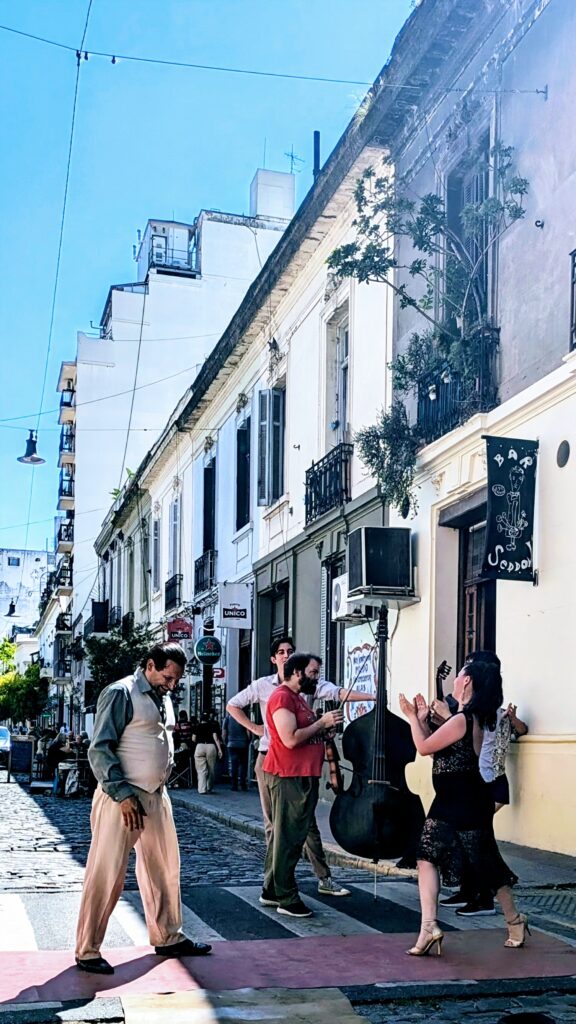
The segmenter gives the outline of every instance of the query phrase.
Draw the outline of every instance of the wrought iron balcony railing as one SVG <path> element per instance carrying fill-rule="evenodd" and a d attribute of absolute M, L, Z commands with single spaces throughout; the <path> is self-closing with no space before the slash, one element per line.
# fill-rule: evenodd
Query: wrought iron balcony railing
<path fill-rule="evenodd" d="M 499 329 L 482 324 L 477 330 L 477 334 L 471 338 L 466 355 L 471 365 L 466 374 L 447 371 L 424 379 L 418 388 L 417 423 L 419 435 L 424 443 L 428 444 L 459 426 L 476 413 L 491 411 L 498 403 L 497 360 L 499 342 Z"/>
<path fill-rule="evenodd" d="M 57 678 L 65 678 L 71 675 L 71 658 L 67 657 L 62 657 L 57 660 L 55 664 L 55 674 Z"/>
<path fill-rule="evenodd" d="M 72 625 L 71 616 L 70 612 L 63 612 L 65 613 L 60 613 L 57 617 L 55 625 L 55 632 L 71 632 Z"/>
<path fill-rule="evenodd" d="M 183 574 L 175 574 L 166 582 L 164 587 L 165 603 L 165 610 L 169 610 L 178 607 L 181 602 L 181 587 L 183 578 Z"/>
<path fill-rule="evenodd" d="M 75 433 L 74 429 L 71 429 L 69 425 L 65 425 L 61 431 L 60 436 L 59 453 L 75 453 Z"/>
<path fill-rule="evenodd" d="M 111 607 L 109 615 L 109 625 L 110 629 L 115 628 L 121 626 L 122 620 L 122 609 L 119 605 Z"/>
<path fill-rule="evenodd" d="M 198 250 L 195 248 L 189 250 L 170 247 L 166 247 L 163 245 L 155 245 L 153 239 L 149 254 L 149 267 L 159 267 L 182 272 L 186 274 L 199 274 L 199 261 Z"/>
<path fill-rule="evenodd" d="M 350 501 L 351 496 L 350 483 L 350 470 L 353 451 L 353 444 L 341 443 L 306 471 L 305 490 L 305 524 L 308 525 L 332 509 L 339 507 Z"/>
<path fill-rule="evenodd" d="M 75 389 L 71 388 L 66 388 L 61 392 L 60 403 L 60 408 L 72 408 L 75 403 Z"/>
<path fill-rule="evenodd" d="M 210 549 L 202 554 L 194 563 L 194 591 L 196 595 L 209 590 L 216 584 L 216 567 L 217 551 Z"/>
<path fill-rule="evenodd" d="M 73 543 L 74 537 L 74 525 L 73 520 L 68 520 L 61 523 L 58 530 L 58 542 L 63 543 Z"/>
<path fill-rule="evenodd" d="M 74 477 L 62 472 L 61 471 L 59 485 L 59 498 L 74 498 Z"/>
<path fill-rule="evenodd" d="M 72 560 L 63 560 L 56 570 L 54 584 L 55 589 L 62 588 L 70 588 L 72 584 L 73 575 Z"/>
<path fill-rule="evenodd" d="M 134 623 L 135 619 L 133 610 L 123 615 L 121 625 L 122 635 L 124 639 L 129 637 L 134 627 Z"/>
<path fill-rule="evenodd" d="M 109 625 L 108 606 L 108 600 L 98 601 L 92 600 L 92 613 L 84 625 L 83 633 L 85 638 L 95 633 L 107 633 Z"/>

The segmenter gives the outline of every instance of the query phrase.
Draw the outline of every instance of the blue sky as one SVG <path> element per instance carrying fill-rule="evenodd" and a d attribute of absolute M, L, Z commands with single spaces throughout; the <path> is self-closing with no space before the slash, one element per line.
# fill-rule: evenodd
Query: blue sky
<path fill-rule="evenodd" d="M 57 495 L 58 469 L 57 376 L 61 359 L 74 358 L 77 332 L 98 323 L 110 283 L 133 280 L 132 244 L 150 216 L 191 221 L 201 207 L 247 213 L 249 183 L 266 150 L 266 167 L 288 171 L 290 148 L 306 162 L 297 164 L 297 201 L 302 201 L 312 182 L 312 131 L 320 130 L 323 162 L 349 122 L 365 91 L 362 86 L 291 81 L 111 60 L 94 56 L 82 62 L 59 282 L 38 450 L 47 463 L 35 470 L 27 547 L 51 546 Z M 28 427 L 36 427 L 48 339 L 76 68 L 75 54 L 0 30 L 2 156 L 0 160 L 0 340 L 2 355 L 2 382 L 0 410 L 0 547 L 22 547 L 25 542 L 32 469 L 15 461 L 24 450 Z M 89 50 L 372 82 L 388 58 L 392 42 L 411 9 L 410 0 L 138 0 L 93 0 L 85 45 Z M 0 24 L 78 47 L 81 39 L 89 0 L 0 0 Z"/>

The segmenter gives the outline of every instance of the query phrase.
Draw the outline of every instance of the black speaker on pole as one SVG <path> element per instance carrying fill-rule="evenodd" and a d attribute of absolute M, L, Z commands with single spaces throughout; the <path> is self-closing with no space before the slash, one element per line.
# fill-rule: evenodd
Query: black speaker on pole
<path fill-rule="evenodd" d="M 411 547 L 411 529 L 404 527 L 362 527 L 351 532 L 348 539 L 348 590 L 350 594 L 371 591 L 402 595 L 409 595 L 413 593 L 413 581 Z"/>

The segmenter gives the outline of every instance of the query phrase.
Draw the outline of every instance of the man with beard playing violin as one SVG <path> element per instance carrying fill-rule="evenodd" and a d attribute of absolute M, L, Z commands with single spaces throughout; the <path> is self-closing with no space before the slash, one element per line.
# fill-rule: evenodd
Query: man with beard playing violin
<path fill-rule="evenodd" d="M 306 695 L 314 696 L 318 682 L 320 659 L 312 654 L 295 653 L 289 657 L 284 666 L 284 681 L 269 698 L 266 715 L 270 744 L 263 766 L 267 787 L 270 793 L 273 836 L 267 848 L 263 892 L 274 893 L 278 913 L 294 917 L 309 917 L 313 913 L 300 898 L 295 877 L 295 870 L 314 817 L 324 759 L 324 732 L 343 722 L 342 710 L 328 711 L 318 719 L 305 700 Z"/>

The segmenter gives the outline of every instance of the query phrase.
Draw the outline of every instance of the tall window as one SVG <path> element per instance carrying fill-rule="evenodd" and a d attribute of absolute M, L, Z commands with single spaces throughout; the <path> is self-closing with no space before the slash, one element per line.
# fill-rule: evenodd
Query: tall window
<path fill-rule="evenodd" d="M 169 514 L 169 577 L 172 577 L 180 572 L 180 549 L 181 545 L 180 524 L 180 497 L 176 495 L 170 505 Z"/>
<path fill-rule="evenodd" d="M 474 318 L 487 315 L 489 282 L 488 274 L 489 262 L 489 229 L 486 223 L 472 233 L 466 233 L 462 217 L 466 205 L 483 203 L 489 196 L 490 182 L 489 165 L 490 155 L 489 136 L 485 135 L 482 139 L 470 158 L 460 163 L 449 175 L 447 185 L 447 220 L 448 226 L 460 243 L 468 256 L 470 263 L 470 268 L 475 270 L 474 289 L 468 300 L 467 309 Z M 454 260 L 454 274 L 451 276 L 451 266 L 446 266 L 447 278 L 451 280 L 451 292 L 457 299 L 459 295 L 458 268 Z M 446 314 L 449 319 L 457 313 L 453 306 L 447 306 Z M 461 287 L 463 302 L 465 283 Z"/>
<path fill-rule="evenodd" d="M 576 248 L 570 255 L 570 348 L 576 348 Z"/>
<path fill-rule="evenodd" d="M 149 516 L 141 522 L 141 557 L 140 561 L 141 565 L 140 598 L 141 604 L 147 604 L 149 595 L 150 569 L 150 533 L 151 521 Z"/>
<path fill-rule="evenodd" d="M 345 557 L 340 557 L 324 563 L 323 582 L 325 586 L 325 598 L 323 612 L 325 619 L 325 671 L 327 679 L 339 685 L 344 685 L 345 627 L 345 623 L 332 620 L 332 592 L 334 580 L 346 572 Z"/>
<path fill-rule="evenodd" d="M 257 498 L 259 506 L 267 506 L 278 500 L 284 492 L 284 455 L 286 391 L 281 388 L 262 390 L 259 394 L 258 437 L 258 485 Z"/>
<path fill-rule="evenodd" d="M 458 652 L 459 666 L 463 663 L 472 650 L 495 650 L 496 640 L 496 580 L 482 580 L 481 573 L 485 545 L 486 521 L 465 527 L 460 530 L 460 560 Z"/>
<path fill-rule="evenodd" d="M 134 612 L 135 557 L 134 554 L 134 545 L 132 537 L 128 542 L 127 549 L 126 567 L 127 571 L 127 586 L 128 598 L 126 612 Z"/>
<path fill-rule="evenodd" d="M 236 530 L 241 530 L 250 520 L 250 459 L 251 437 L 251 420 L 248 416 L 242 424 L 238 424 L 236 436 Z"/>
<path fill-rule="evenodd" d="M 336 392 L 336 418 L 338 423 L 337 438 L 339 444 L 348 440 L 349 405 L 349 323 L 348 316 L 344 316 L 337 325 L 335 334 L 336 346 L 336 365 L 337 369 Z"/>
<path fill-rule="evenodd" d="M 161 545 L 161 519 L 155 518 L 152 523 L 152 589 L 154 593 L 160 590 Z"/>
<path fill-rule="evenodd" d="M 203 551 L 215 550 L 216 530 L 216 459 L 214 456 L 204 467 L 203 482 L 204 486 L 203 491 Z"/>
<path fill-rule="evenodd" d="M 288 626 L 288 595 L 289 593 L 288 584 L 277 584 L 271 596 L 271 633 L 270 638 L 271 642 L 287 634 Z"/>

